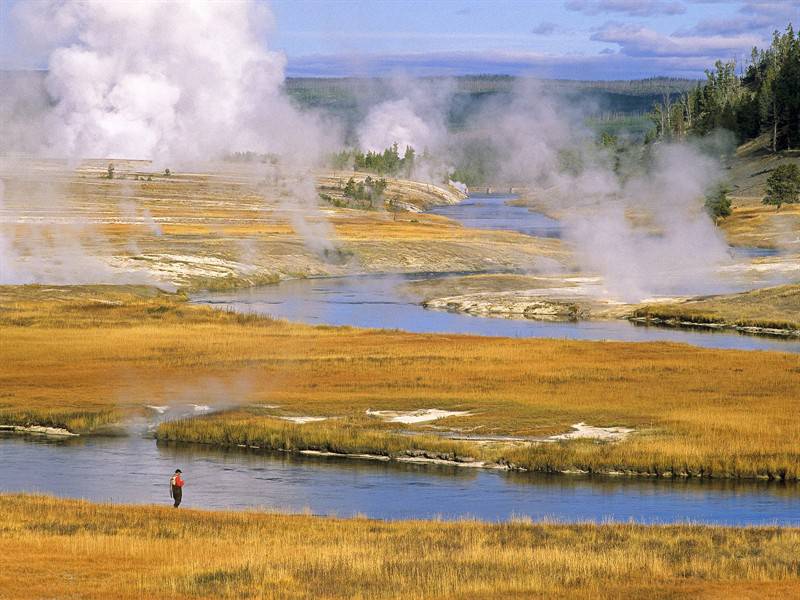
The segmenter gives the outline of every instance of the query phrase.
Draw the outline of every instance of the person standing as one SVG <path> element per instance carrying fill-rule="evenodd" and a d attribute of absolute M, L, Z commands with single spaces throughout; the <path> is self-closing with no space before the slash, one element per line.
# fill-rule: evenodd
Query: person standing
<path fill-rule="evenodd" d="M 184 481 L 182 477 L 182 471 L 177 468 L 170 480 L 170 495 L 174 501 L 174 507 L 176 508 L 180 505 L 182 498 L 182 489 L 184 485 Z"/>

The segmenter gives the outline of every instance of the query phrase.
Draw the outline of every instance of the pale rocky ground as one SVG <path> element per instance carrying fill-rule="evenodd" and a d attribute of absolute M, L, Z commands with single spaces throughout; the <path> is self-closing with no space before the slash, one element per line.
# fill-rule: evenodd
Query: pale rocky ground
<path fill-rule="evenodd" d="M 617 318 L 628 315 L 639 306 L 622 303 L 606 294 L 600 277 L 577 272 L 568 248 L 558 240 L 531 237 L 512 232 L 467 229 L 444 217 L 417 212 L 438 204 L 458 203 L 464 196 L 455 188 L 389 178 L 386 196 L 399 211 L 363 210 L 333 206 L 315 196 L 318 191 L 338 197 L 349 176 L 361 181 L 366 175 L 347 172 L 305 174 L 316 182 L 317 191 L 300 190 L 297 178 L 264 177 L 264 165 L 223 163 L 197 172 L 176 172 L 168 177 L 145 162 L 115 160 L 115 179 L 104 178 L 108 161 L 88 161 L 74 169 L 54 161 L 4 163 L 5 196 L 0 205 L 0 229 L 15 251 L 13 262 L 21 272 L 35 274 L 26 282 L 83 283 L 101 278 L 106 283 L 151 283 L 167 289 L 221 289 L 270 283 L 289 278 L 374 273 L 457 272 L 468 273 L 516 271 L 520 274 L 460 276 L 412 285 L 409 289 L 428 307 L 499 317 L 548 319 Z M 744 259 L 722 268 L 725 276 L 759 287 L 800 278 L 800 207 L 785 207 L 780 211 L 759 205 L 756 198 L 734 198 L 735 214 L 722 225 L 732 243 L 763 246 L 780 243 L 786 252 L 779 256 Z M 651 298 L 642 303 L 679 302 L 686 298 Z"/>
<path fill-rule="evenodd" d="M 214 172 L 175 172 L 169 177 L 140 161 L 115 161 L 115 179 L 104 178 L 108 161 L 90 161 L 73 170 L 58 162 L 41 162 L 5 165 L 6 195 L 0 206 L 0 229 L 11 242 L 20 271 L 33 275 L 28 282 L 83 283 L 101 276 L 108 283 L 149 283 L 172 288 L 225 288 L 269 283 L 286 278 L 385 272 L 444 272 L 529 269 L 540 261 L 563 262 L 568 257 L 557 240 L 541 240 L 509 232 L 468 230 L 445 218 L 414 212 L 436 204 L 458 202 L 464 196 L 454 188 L 390 179 L 386 197 L 401 198 L 408 210 L 393 212 L 332 207 L 319 199 L 316 191 L 300 190 L 296 181 L 264 178 L 258 166 L 231 164 L 216 166 Z M 347 180 L 348 173 L 308 174 L 329 188 Z"/>
<path fill-rule="evenodd" d="M 645 306 L 680 304 L 696 298 L 688 295 L 659 296 L 644 298 L 639 303 L 628 303 L 609 296 L 600 277 L 590 277 L 579 275 L 562 275 L 549 278 L 549 285 L 543 285 L 544 277 L 532 277 L 531 287 L 519 287 L 521 282 L 511 289 L 472 292 L 442 296 L 419 290 L 424 295 L 423 304 L 426 308 L 462 312 L 478 316 L 524 319 L 551 320 L 596 319 L 614 319 L 629 317 L 638 309 Z M 718 269 L 730 283 L 737 283 L 742 290 L 763 288 L 786 282 L 800 281 L 800 256 L 789 255 L 745 260 Z M 457 287 L 459 280 L 466 280 L 470 277 L 463 277 L 451 282 L 451 288 Z M 463 286 L 470 287 L 466 281 Z"/>

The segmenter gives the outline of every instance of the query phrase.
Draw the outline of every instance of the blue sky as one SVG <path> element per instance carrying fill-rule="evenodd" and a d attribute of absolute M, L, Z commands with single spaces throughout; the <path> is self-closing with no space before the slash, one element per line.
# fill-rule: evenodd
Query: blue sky
<path fill-rule="evenodd" d="M 382 75 L 401 70 L 416 75 L 487 73 L 530 74 L 542 77 L 596 79 L 634 78 L 658 75 L 698 77 L 717 59 L 745 59 L 753 45 L 767 46 L 772 30 L 784 28 L 789 21 L 800 26 L 800 0 L 750 1 L 678 0 L 274 0 L 269 3 L 276 23 L 265 44 L 286 54 L 288 76 Z M 6 67 L 45 66 L 45 59 L 18 55 L 12 41 L 11 7 L 17 2 L 32 2 L 38 0 L 0 0 L 0 65 Z"/>

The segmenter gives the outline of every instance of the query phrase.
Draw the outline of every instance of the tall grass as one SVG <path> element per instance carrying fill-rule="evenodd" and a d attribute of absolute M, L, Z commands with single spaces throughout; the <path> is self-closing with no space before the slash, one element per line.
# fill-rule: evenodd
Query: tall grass
<path fill-rule="evenodd" d="M 429 458 L 449 460 L 461 460 L 472 457 L 476 449 L 472 444 L 448 440 L 432 435 L 410 436 L 380 429 L 373 429 L 356 419 L 346 422 L 311 423 L 300 426 L 265 417 L 233 416 L 229 413 L 223 413 L 210 418 L 195 418 L 172 421 L 160 424 L 157 431 L 158 440 L 178 441 L 231 446 L 247 446 L 276 451 L 294 451 L 309 450 L 347 454 L 366 454 L 387 457 L 407 456 L 422 453 Z"/>
<path fill-rule="evenodd" d="M 0 495 L 0 511 L 4 516 L 0 534 L 0 595 L 17 600 L 48 597 L 109 598 L 390 598 L 398 600 L 429 598 L 616 598 L 733 597 L 786 598 L 800 595 L 800 531 L 795 528 L 730 528 L 687 525 L 660 526 L 535 523 L 519 519 L 497 525 L 468 521 L 451 523 L 414 521 L 396 522 L 253 513 L 213 512 L 146 506 L 117 506 L 38 496 Z"/>
<path fill-rule="evenodd" d="M 797 452 L 789 446 L 791 439 L 781 440 L 778 445 L 766 441 L 761 447 L 754 447 L 751 440 L 736 441 L 734 431 L 722 431 L 704 441 L 689 432 L 665 431 L 640 434 L 622 442 L 610 443 L 590 439 L 553 442 L 507 442 L 479 443 L 449 440 L 420 430 L 403 434 L 357 418 L 299 425 L 290 424 L 267 417 L 238 412 L 167 422 L 158 426 L 158 439 L 228 446 L 246 446 L 287 452 L 310 450 L 348 454 L 367 454 L 393 458 L 419 457 L 464 462 L 480 461 L 513 469 L 552 473 L 580 471 L 599 474 L 619 474 L 655 477 L 683 477 L 800 480 L 800 469 Z M 729 445 L 723 450 L 718 445 L 723 439 Z"/>
<path fill-rule="evenodd" d="M 106 425 L 118 423 L 121 418 L 120 413 L 113 409 L 93 411 L 65 410 L 56 408 L 56 409 L 23 410 L 15 409 L 0 409 L 0 425 L 31 426 L 44 426 L 65 429 L 73 433 L 91 433 Z"/>

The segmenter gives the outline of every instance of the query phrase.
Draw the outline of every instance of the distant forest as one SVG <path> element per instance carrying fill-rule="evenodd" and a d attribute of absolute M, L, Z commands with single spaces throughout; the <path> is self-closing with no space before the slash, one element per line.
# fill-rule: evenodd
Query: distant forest
<path fill-rule="evenodd" d="M 639 80 L 591 81 L 544 79 L 538 81 L 546 91 L 559 93 L 568 100 L 582 102 L 591 126 L 617 133 L 622 129 L 627 129 L 643 138 L 646 131 L 652 127 L 648 116 L 656 102 L 660 102 L 666 97 L 674 101 L 697 86 L 697 80 L 660 77 Z M 314 108 L 323 109 L 338 117 L 347 125 L 350 141 L 354 143 L 354 132 L 357 124 L 363 120 L 370 106 L 393 97 L 392 88 L 386 80 L 374 78 L 288 78 L 285 83 L 286 92 L 302 108 Z M 448 112 L 448 126 L 454 130 L 461 128 L 490 101 L 501 102 L 510 99 L 517 77 L 499 75 L 483 75 L 449 78 L 426 77 L 421 80 L 434 83 L 448 79 L 454 82 L 455 89 Z"/>
<path fill-rule="evenodd" d="M 665 96 L 656 104 L 651 117 L 656 126 L 651 136 L 661 138 L 680 138 L 690 134 L 703 135 L 720 128 L 734 132 L 740 143 L 767 133 L 772 152 L 800 147 L 800 35 L 789 25 L 783 33 L 775 32 L 771 46 L 766 49 L 753 49 L 747 66 L 742 75 L 736 75 L 736 62 L 717 62 L 714 68 L 706 71 L 706 80 L 687 92 L 682 93 L 677 100 L 672 96 Z"/>

